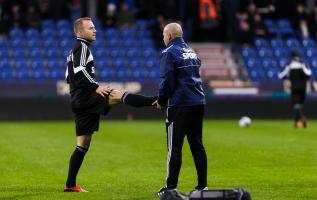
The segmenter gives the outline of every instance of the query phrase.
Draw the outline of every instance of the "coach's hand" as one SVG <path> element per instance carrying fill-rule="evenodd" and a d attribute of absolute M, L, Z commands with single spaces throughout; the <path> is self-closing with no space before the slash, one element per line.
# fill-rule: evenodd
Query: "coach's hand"
<path fill-rule="evenodd" d="M 96 88 L 96 93 L 100 95 L 105 98 L 107 96 L 111 93 L 112 90 L 110 86 L 98 86 L 97 90 Z"/>
<path fill-rule="evenodd" d="M 121 100 L 124 93 L 125 92 L 121 91 L 115 89 L 113 90 L 112 90 L 109 96 L 109 105 L 111 105 L 109 106 L 118 104 L 122 103 Z"/>

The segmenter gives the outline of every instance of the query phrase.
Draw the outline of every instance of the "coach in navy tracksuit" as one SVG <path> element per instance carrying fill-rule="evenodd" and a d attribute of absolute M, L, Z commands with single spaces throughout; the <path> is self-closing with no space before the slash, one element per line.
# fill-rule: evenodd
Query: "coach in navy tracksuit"
<path fill-rule="evenodd" d="M 201 62 L 194 51 L 185 43 L 182 37 L 182 29 L 180 25 L 176 23 L 171 23 L 166 25 L 163 32 L 164 42 L 167 47 L 162 53 L 160 61 L 161 75 L 161 80 L 158 97 L 156 104 L 157 108 L 167 107 L 166 127 L 167 135 L 168 152 L 167 165 L 167 184 L 157 193 L 160 195 L 165 191 L 171 189 L 176 189 L 182 161 L 182 149 L 184 137 L 186 135 L 193 155 L 198 177 L 198 184 L 195 189 L 201 190 L 206 189 L 207 183 L 207 159 L 202 140 L 202 128 L 204 111 L 205 97 L 202 85 L 202 81 L 199 72 Z"/>

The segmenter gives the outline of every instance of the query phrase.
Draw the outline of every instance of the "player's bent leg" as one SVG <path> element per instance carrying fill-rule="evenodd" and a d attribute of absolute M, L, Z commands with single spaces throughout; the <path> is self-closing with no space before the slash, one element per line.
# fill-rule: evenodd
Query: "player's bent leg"
<path fill-rule="evenodd" d="M 65 185 L 64 190 L 66 192 L 88 192 L 88 191 L 76 185 L 76 181 L 77 175 L 85 156 L 89 148 L 92 136 L 92 134 L 83 134 L 85 135 L 78 134 L 77 139 L 77 145 L 75 150 L 70 158 L 68 175 L 66 183 L 66 187 Z"/>

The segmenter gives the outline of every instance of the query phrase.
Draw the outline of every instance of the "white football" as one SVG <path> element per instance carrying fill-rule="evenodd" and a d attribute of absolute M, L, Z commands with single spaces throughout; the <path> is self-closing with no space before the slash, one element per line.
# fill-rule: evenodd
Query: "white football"
<path fill-rule="evenodd" d="M 247 116 L 244 116 L 240 118 L 239 122 L 239 126 L 242 127 L 249 127 L 251 124 L 251 118 Z"/>

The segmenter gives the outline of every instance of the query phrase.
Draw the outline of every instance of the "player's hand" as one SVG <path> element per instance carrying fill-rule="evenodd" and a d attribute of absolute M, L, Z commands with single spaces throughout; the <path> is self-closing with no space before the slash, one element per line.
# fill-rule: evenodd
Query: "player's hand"
<path fill-rule="evenodd" d="M 152 104 L 154 107 L 155 105 L 157 109 L 161 110 L 163 108 L 160 104 L 159 106 L 158 100 L 154 101 Z"/>
<path fill-rule="evenodd" d="M 96 93 L 100 95 L 104 98 L 110 94 L 112 90 L 110 86 L 98 86 L 97 90 L 96 88 Z"/>
<path fill-rule="evenodd" d="M 125 92 L 121 91 L 115 89 L 111 91 L 109 97 L 109 105 L 111 105 L 109 106 L 118 104 L 122 103 L 121 100 L 124 93 Z"/>

